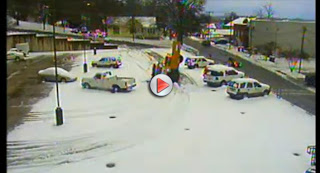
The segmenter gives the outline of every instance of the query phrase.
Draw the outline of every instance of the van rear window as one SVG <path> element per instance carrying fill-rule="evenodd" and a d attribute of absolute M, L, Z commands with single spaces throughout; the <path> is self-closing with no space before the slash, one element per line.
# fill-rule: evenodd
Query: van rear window
<path fill-rule="evenodd" d="M 223 76 L 223 72 L 211 71 L 211 75 L 214 76 Z"/>

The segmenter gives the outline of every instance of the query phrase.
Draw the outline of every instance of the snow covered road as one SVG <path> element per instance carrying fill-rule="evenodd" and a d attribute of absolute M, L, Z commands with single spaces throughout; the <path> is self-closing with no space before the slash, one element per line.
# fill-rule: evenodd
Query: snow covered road
<path fill-rule="evenodd" d="M 202 83 L 201 70 L 180 69 L 195 81 L 196 85 L 187 84 L 173 90 L 171 94 L 163 98 L 155 97 L 150 93 L 147 82 L 150 78 L 152 61 L 142 50 L 121 49 L 119 50 L 107 50 L 95 57 L 91 54 L 88 61 L 97 60 L 104 56 L 122 56 L 123 66 L 118 69 L 110 69 L 115 74 L 122 76 L 135 77 L 137 82 L 135 90 L 129 93 L 113 93 L 106 91 L 81 89 L 80 81 L 60 85 L 61 103 L 64 113 L 65 123 L 60 127 L 55 126 L 54 112 L 56 105 L 56 99 L 55 90 L 52 90 L 48 97 L 34 105 L 24 124 L 20 125 L 7 136 L 7 150 L 8 172 L 16 173 L 25 172 L 35 173 L 39 172 L 75 172 L 79 173 L 96 172 L 136 172 L 171 173 L 182 172 L 257 173 L 281 173 L 285 172 L 300 173 L 307 169 L 310 159 L 309 155 L 305 152 L 307 146 L 315 144 L 315 116 L 309 116 L 305 111 L 271 95 L 268 97 L 252 98 L 239 101 L 230 99 L 225 92 L 225 88 L 210 88 Z M 90 68 L 87 74 L 82 73 L 82 57 L 80 56 L 71 72 L 79 77 L 92 76 L 97 72 L 105 72 L 104 68 Z M 116 164 L 114 168 L 107 168 L 106 164 L 112 162 Z M 160 52 L 167 52 L 163 49 L 152 50 Z M 294 156 L 293 153 L 299 153 L 301 156 Z"/>

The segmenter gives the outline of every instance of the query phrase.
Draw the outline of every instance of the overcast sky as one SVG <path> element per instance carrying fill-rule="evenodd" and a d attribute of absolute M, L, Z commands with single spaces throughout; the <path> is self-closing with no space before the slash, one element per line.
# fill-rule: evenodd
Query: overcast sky
<path fill-rule="evenodd" d="M 207 0 L 205 7 L 205 11 L 213 11 L 215 16 L 219 16 L 224 14 L 224 13 L 233 11 L 240 15 L 251 15 L 255 13 L 259 7 L 261 7 L 268 2 L 272 2 L 275 12 L 275 17 L 292 18 L 299 18 L 313 20 L 315 19 L 315 0 Z"/>

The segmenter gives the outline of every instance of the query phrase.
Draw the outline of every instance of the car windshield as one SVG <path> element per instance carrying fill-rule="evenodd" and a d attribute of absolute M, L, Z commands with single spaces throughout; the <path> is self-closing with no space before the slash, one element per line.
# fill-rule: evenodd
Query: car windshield
<path fill-rule="evenodd" d="M 6 85 L 6 109 L 5 121 L 6 125 L 6 167 L 8 173 L 181 173 L 294 173 L 306 171 L 315 165 L 316 121 L 316 33 L 316 0 L 7 0 L 2 3 L 6 8 L 5 33 L 6 46 L 1 47 L 6 50 Z"/>

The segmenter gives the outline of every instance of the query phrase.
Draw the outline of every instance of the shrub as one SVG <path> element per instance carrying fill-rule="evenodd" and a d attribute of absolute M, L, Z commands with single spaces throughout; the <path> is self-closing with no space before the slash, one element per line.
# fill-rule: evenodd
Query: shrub
<path fill-rule="evenodd" d="M 267 56 L 269 56 L 273 54 L 273 52 L 277 47 L 277 49 L 280 47 L 276 46 L 276 43 L 274 42 L 270 42 L 262 45 L 260 45 L 256 46 L 256 47 L 258 51 L 259 52 L 264 55 Z"/>

